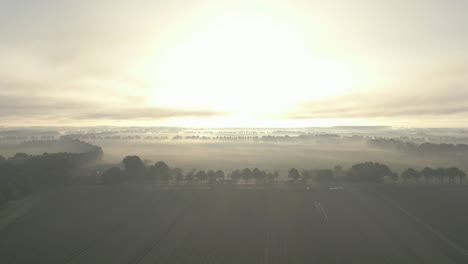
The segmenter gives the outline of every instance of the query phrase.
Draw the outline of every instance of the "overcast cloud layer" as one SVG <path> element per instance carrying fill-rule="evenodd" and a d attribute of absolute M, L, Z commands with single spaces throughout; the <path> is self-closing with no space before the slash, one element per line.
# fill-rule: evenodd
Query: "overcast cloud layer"
<path fill-rule="evenodd" d="M 304 98 L 280 113 L 262 113 L 261 119 L 290 119 L 313 120 L 323 119 L 366 120 L 371 124 L 465 127 L 463 120 L 468 120 L 468 9 L 468 1 L 460 0 L 438 1 L 434 0 L 384 1 L 353 0 L 329 1 L 291 1 L 287 4 L 273 4 L 268 1 L 55 1 L 0 0 L 0 125 L 106 125 L 121 124 L 170 125 L 173 120 L 200 118 L 226 117 L 237 113 L 235 108 L 225 111 L 205 105 L 201 107 L 171 107 L 155 104 L 153 99 L 158 96 L 158 82 L 148 77 L 148 64 L 157 63 L 168 52 L 196 31 L 211 17 L 218 17 L 230 12 L 267 14 L 292 24 L 304 38 L 306 44 L 323 57 L 354 63 L 368 69 L 369 81 L 364 85 L 322 98 Z M 259 87 L 266 98 L 258 98 L 258 104 L 268 100 L 268 87 Z M 291 89 L 285 86 L 281 91 L 270 91 L 286 98 Z M 239 102 L 239 112 L 247 105 Z"/>

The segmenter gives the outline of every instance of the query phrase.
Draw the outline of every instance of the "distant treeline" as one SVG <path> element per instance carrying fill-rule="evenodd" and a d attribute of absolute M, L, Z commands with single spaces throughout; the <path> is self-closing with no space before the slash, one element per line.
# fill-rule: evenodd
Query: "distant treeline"
<path fill-rule="evenodd" d="M 391 139 L 378 138 L 380 139 L 368 139 L 368 146 L 381 149 L 388 150 L 393 150 L 404 153 L 422 156 L 441 157 L 468 157 L 468 145 L 462 144 L 446 144 L 444 143 L 440 144 L 428 143 L 428 142 L 420 144 Z"/>
<path fill-rule="evenodd" d="M 84 153 L 90 151 L 92 151 L 95 146 L 91 144 L 78 140 L 74 140 L 66 138 L 62 138 L 59 140 L 40 140 L 28 141 L 17 143 L 6 143 L 1 145 L 1 154 L 3 155 L 12 156 L 17 153 L 27 153 L 31 155 L 36 155 L 41 154 L 45 152 L 52 153 L 66 152 L 69 153 Z"/>
<path fill-rule="evenodd" d="M 56 153 L 44 153 L 41 155 L 29 155 L 25 153 L 18 153 L 11 157 L 7 158 L 0 156 L 0 204 L 10 200 L 20 198 L 38 188 L 66 183 L 69 181 L 73 173 L 77 170 L 89 164 L 93 164 L 101 159 L 103 153 L 102 148 L 82 142 L 75 142 L 72 144 L 82 144 L 87 151 L 82 153 L 68 153 L 64 152 Z"/>
<path fill-rule="evenodd" d="M 427 142 L 438 142 L 451 143 L 455 141 L 466 142 L 468 138 L 461 138 L 434 136 L 420 135 L 414 137 L 401 135 L 397 138 L 393 137 L 390 132 L 387 136 L 378 136 L 370 134 L 362 135 L 358 134 L 352 135 L 346 135 L 330 133 L 307 133 L 287 131 L 260 132 L 250 131 L 229 132 L 225 131 L 217 133 L 215 132 L 205 132 L 199 133 L 195 132 L 181 133 L 176 131 L 172 132 L 150 134 L 144 133 L 109 132 L 97 133 L 71 134 L 60 137 L 64 138 L 85 140 L 90 139 L 117 139 L 126 140 L 130 139 L 137 140 L 168 139 L 179 140 L 183 139 L 190 140 L 202 139 L 207 140 L 245 140 L 272 141 L 316 141 L 314 140 L 334 142 L 354 140 L 364 141 L 370 139 L 390 139 L 421 144 Z M 17 139 L 13 136 L 10 136 L 9 139 Z"/>

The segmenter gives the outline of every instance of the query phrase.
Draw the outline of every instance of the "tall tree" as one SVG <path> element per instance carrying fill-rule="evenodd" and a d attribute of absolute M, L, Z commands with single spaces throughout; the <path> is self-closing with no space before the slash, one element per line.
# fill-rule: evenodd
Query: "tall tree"
<path fill-rule="evenodd" d="M 233 171 L 232 172 L 230 176 L 233 182 L 236 183 L 240 180 L 241 176 L 241 173 L 239 169 L 237 169 Z"/>
<path fill-rule="evenodd" d="M 187 183 L 193 183 L 193 182 L 195 179 L 195 169 L 192 169 L 191 171 L 186 174 L 185 179 Z"/>
<path fill-rule="evenodd" d="M 297 183 L 301 177 L 300 173 L 299 172 L 296 168 L 293 168 L 288 171 L 288 178 L 292 180 L 293 183 Z"/>
<path fill-rule="evenodd" d="M 261 179 L 262 173 L 258 168 L 254 168 L 252 171 L 252 177 L 256 182 L 257 184 L 260 183 Z"/>
<path fill-rule="evenodd" d="M 116 167 L 112 167 L 104 171 L 104 172 L 101 176 L 101 183 L 106 184 L 115 184 L 120 183 L 123 181 L 124 177 L 124 173 L 120 168 Z"/>
<path fill-rule="evenodd" d="M 463 180 L 466 176 L 465 172 L 456 167 L 451 167 L 446 169 L 446 173 L 448 176 L 451 182 L 453 183 L 458 176 L 459 179 L 459 181 L 461 184 Z"/>
<path fill-rule="evenodd" d="M 214 170 L 210 170 L 207 172 L 208 182 L 209 184 L 213 184 L 216 183 L 217 179 L 217 175 L 215 171 Z"/>
<path fill-rule="evenodd" d="M 223 182 L 225 178 L 225 174 L 223 170 L 217 170 L 216 172 L 216 176 L 217 180 Z"/>
<path fill-rule="evenodd" d="M 172 169 L 171 170 L 171 175 L 173 175 L 174 179 L 178 185 L 179 184 L 184 180 L 183 170 L 180 168 L 174 168 Z"/>
<path fill-rule="evenodd" d="M 436 169 L 435 169 L 434 173 L 435 177 L 439 180 L 439 183 L 441 183 L 441 185 L 446 177 L 446 170 L 443 168 L 438 168 Z"/>
<path fill-rule="evenodd" d="M 458 175 L 459 179 L 459 183 L 462 184 L 466 176 L 466 173 L 462 170 L 460 170 Z"/>
<path fill-rule="evenodd" d="M 374 162 L 366 162 L 362 163 L 355 164 L 349 169 L 345 178 L 350 181 L 359 182 L 382 182 L 384 177 L 388 176 L 393 172 L 389 169 L 387 165 Z"/>
<path fill-rule="evenodd" d="M 422 169 L 421 173 L 425 180 L 425 181 L 427 185 L 434 176 L 434 170 L 432 168 L 426 167 Z"/>
<path fill-rule="evenodd" d="M 320 170 L 315 170 L 315 181 L 318 183 L 322 183 L 322 184 L 334 182 L 336 181 L 333 171 L 329 169 L 318 169 Z"/>
<path fill-rule="evenodd" d="M 207 179 L 207 175 L 205 171 L 203 170 L 199 170 L 201 171 L 198 171 L 195 175 L 196 180 L 199 181 L 206 181 Z"/>
<path fill-rule="evenodd" d="M 409 168 L 402 172 L 402 178 L 406 181 L 410 179 L 415 179 L 413 180 L 418 181 L 420 177 L 420 172 L 412 168 Z"/>
<path fill-rule="evenodd" d="M 241 172 L 241 176 L 245 183 L 246 185 L 252 177 L 252 172 L 250 168 L 244 168 Z"/>
<path fill-rule="evenodd" d="M 172 176 L 171 170 L 168 165 L 164 162 L 162 161 L 158 161 L 160 162 L 155 163 L 155 165 L 151 166 L 149 170 L 149 174 L 150 178 L 165 182 L 167 182 Z"/>
<path fill-rule="evenodd" d="M 124 168 L 124 172 L 126 176 L 130 179 L 140 179 L 144 176 L 146 172 L 146 168 L 142 160 L 137 156 L 126 156 L 123 160 Z"/>

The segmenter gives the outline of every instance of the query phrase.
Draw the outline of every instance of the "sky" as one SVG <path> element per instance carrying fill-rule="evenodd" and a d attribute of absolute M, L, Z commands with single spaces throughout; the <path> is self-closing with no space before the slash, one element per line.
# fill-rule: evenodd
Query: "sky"
<path fill-rule="evenodd" d="M 216 127 L 302 127 L 348 125 L 385 125 L 401 127 L 468 127 L 468 105 L 468 0 L 354 0 L 302 1 L 220 0 L 138 1 L 0 0 L 0 126 L 155 126 Z"/>

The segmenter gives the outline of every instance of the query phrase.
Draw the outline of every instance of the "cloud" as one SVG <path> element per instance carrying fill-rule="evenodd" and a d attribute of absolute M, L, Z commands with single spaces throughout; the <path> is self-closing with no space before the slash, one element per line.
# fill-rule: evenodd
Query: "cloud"
<path fill-rule="evenodd" d="M 77 121 L 101 121 L 124 120 L 132 121 L 135 120 L 145 120 L 149 121 L 177 117 L 206 117 L 226 114 L 224 113 L 198 109 L 192 110 L 185 110 L 144 106 L 137 107 L 121 106 L 123 107 L 102 105 L 95 103 L 89 103 L 79 100 L 57 100 L 53 98 L 42 96 L 28 97 L 20 96 L 2 95 L 0 98 L 0 112 L 3 120 L 35 120 L 44 122 L 55 119 L 68 122 Z"/>
<path fill-rule="evenodd" d="M 404 118 L 412 118 L 451 115 L 468 115 L 468 85 L 466 86 L 458 86 L 445 89 L 426 91 L 422 89 L 404 92 L 400 91 L 374 92 L 355 94 L 331 98 L 323 100 L 310 101 L 301 105 L 293 112 L 287 115 L 287 118 L 300 119 L 343 118 L 389 118 L 393 119 Z"/>
<path fill-rule="evenodd" d="M 176 117 L 201 117 L 222 116 L 226 113 L 204 109 L 172 109 L 153 106 L 147 102 L 166 87 L 158 78 L 157 66 L 174 47 L 190 40 L 191 34 L 204 29 L 203 25 L 210 22 L 210 17 L 235 9 L 232 1 L 220 1 L 216 6 L 200 1 L 160 1 L 142 0 L 137 6 L 131 0 L 71 1 L 44 0 L 40 1 L 6 0 L 0 4 L 0 119 L 3 124 L 23 122 L 61 122 L 68 124 L 86 121 L 104 122 L 110 120 L 161 120 Z M 447 3 L 439 1 L 399 1 L 388 3 L 384 1 L 345 1 L 337 0 L 325 5 L 306 2 L 278 5 L 278 9 L 269 15 L 286 18 L 307 39 L 311 39 L 311 53 L 315 56 L 338 61 L 353 57 L 362 64 L 364 69 L 375 68 L 375 75 L 383 78 L 382 82 L 406 82 L 421 72 L 433 69 L 437 72 L 403 88 L 374 87 L 365 92 L 312 101 L 297 105 L 296 109 L 281 114 L 279 118 L 304 119 L 335 118 L 372 118 L 379 117 L 398 120 L 404 118 L 468 116 L 468 67 L 466 54 L 467 34 L 466 0 Z M 248 1 L 237 7 L 239 12 L 249 11 L 256 5 L 267 14 L 273 6 Z M 257 101 L 268 100 L 268 93 L 278 93 L 270 88 L 263 98 Z M 276 118 L 277 114 L 267 113 L 267 118 Z M 239 102 L 239 113 L 246 111 Z M 284 89 L 285 96 L 294 89 Z M 219 95 L 212 93 L 213 101 Z"/>

